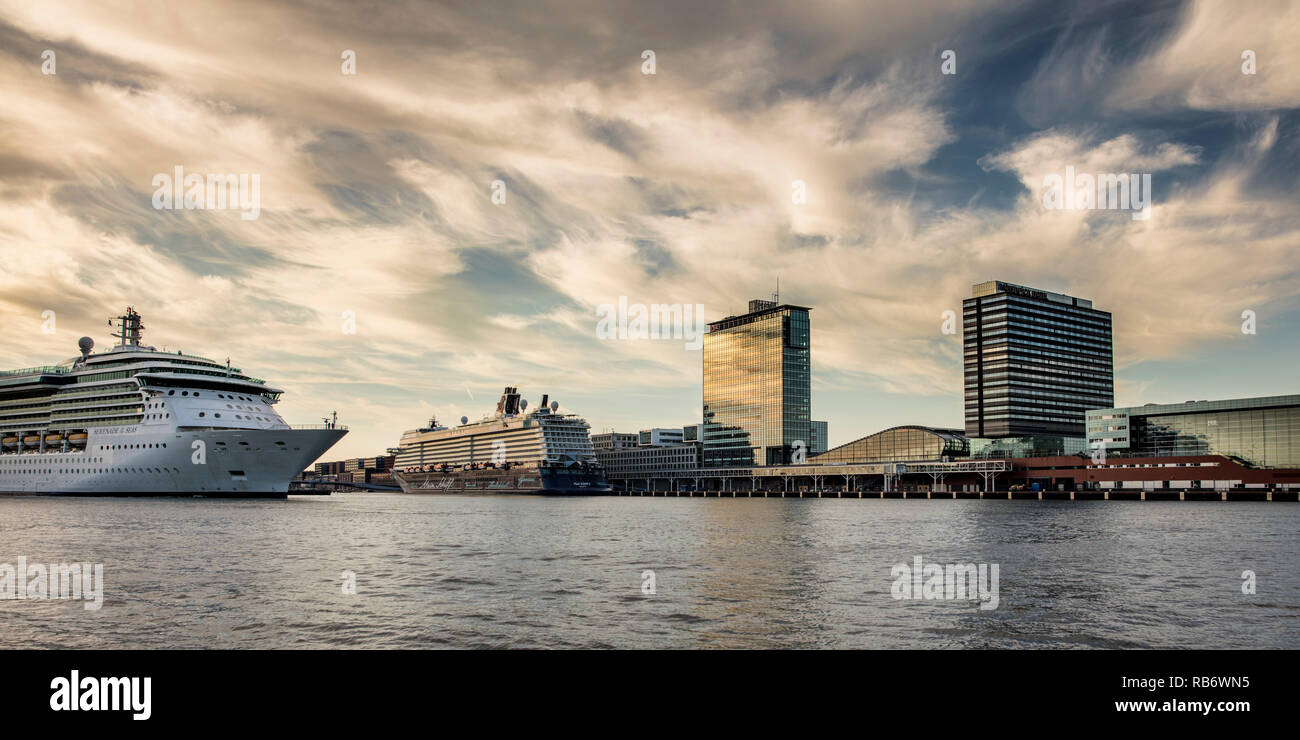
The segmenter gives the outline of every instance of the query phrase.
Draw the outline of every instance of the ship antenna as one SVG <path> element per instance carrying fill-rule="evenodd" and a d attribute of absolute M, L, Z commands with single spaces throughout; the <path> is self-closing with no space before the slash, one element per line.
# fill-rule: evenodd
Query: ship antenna
<path fill-rule="evenodd" d="M 139 346 L 142 336 L 142 332 L 144 328 L 140 316 L 132 307 L 128 306 L 126 314 L 118 317 L 120 324 L 120 332 L 112 335 L 120 340 L 119 347 L 132 346 Z M 110 327 L 113 322 L 111 318 L 109 322 Z"/>

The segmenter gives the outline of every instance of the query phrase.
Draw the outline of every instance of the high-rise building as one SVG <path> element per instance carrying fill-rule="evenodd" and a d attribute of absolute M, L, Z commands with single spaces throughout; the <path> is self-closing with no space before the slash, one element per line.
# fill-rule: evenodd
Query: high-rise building
<path fill-rule="evenodd" d="M 972 297 L 964 300 L 965 433 L 970 438 L 990 438 L 1045 435 L 1085 437 L 1085 411 L 1113 406 L 1112 330 L 1110 313 L 1092 308 L 1092 301 L 998 281 L 973 285 Z"/>
<path fill-rule="evenodd" d="M 705 466 L 736 466 L 786 464 L 790 462 L 796 441 L 807 445 L 811 439 L 810 380 L 810 308 L 753 299 L 747 313 L 711 323 L 703 341 L 703 457 Z"/>

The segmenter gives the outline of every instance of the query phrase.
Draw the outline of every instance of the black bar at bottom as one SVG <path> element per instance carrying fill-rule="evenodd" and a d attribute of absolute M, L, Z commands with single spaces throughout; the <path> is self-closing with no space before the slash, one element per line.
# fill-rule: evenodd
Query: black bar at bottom
<path fill-rule="evenodd" d="M 843 719 L 865 729 L 877 725 L 875 717 L 892 717 L 913 729 L 994 729 L 1034 721 L 1047 730 L 1097 726 L 1194 726 L 1227 722 L 1242 728 L 1269 721 L 1289 727 L 1300 697 L 1292 677 L 1293 651 L 1084 651 L 967 651 L 758 652 L 234 651 L 11 651 L 0 654 L 0 702 L 6 716 L 34 720 L 47 730 L 66 724 L 126 724 L 122 729 L 242 728 L 268 719 L 329 729 L 404 721 L 441 724 L 462 718 L 540 726 L 567 716 L 574 723 L 613 722 L 608 729 L 641 725 L 676 732 L 688 715 L 693 726 L 725 726 Z M 96 686 L 100 699 L 122 687 L 98 678 L 149 678 L 149 719 L 133 720 L 134 710 L 53 709 L 51 704 L 70 704 L 73 670 L 82 703 Z M 143 698 L 143 681 L 130 698 Z"/>

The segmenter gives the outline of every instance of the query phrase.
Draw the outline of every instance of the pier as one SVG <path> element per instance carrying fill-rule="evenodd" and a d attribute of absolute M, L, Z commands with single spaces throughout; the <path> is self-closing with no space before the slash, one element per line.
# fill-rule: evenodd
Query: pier
<path fill-rule="evenodd" d="M 1155 490 L 1151 491 L 1122 489 L 1071 491 L 933 491 L 909 490 L 888 492 L 877 489 L 806 491 L 791 492 L 781 491 L 735 489 L 729 490 L 712 489 L 698 490 L 661 490 L 615 489 L 618 496 L 746 498 L 927 499 L 980 499 L 1062 501 L 1209 501 L 1300 502 L 1300 490 L 1284 489 L 1269 490 L 1243 489 L 1212 491 L 1197 490 L 1181 491 Z"/>
<path fill-rule="evenodd" d="M 611 477 L 616 495 L 637 496 L 747 498 L 841 498 L 1054 500 L 1075 501 L 1300 501 L 1300 485 L 1291 482 L 1274 485 L 1255 483 L 1245 484 L 1235 480 L 1211 481 L 1212 486 L 1174 485 L 1156 480 L 1139 487 L 1112 481 L 1077 484 L 1062 481 L 1054 485 L 1032 484 L 1025 470 L 1013 467 L 1013 459 L 776 466 L 722 469 L 698 469 Z"/>

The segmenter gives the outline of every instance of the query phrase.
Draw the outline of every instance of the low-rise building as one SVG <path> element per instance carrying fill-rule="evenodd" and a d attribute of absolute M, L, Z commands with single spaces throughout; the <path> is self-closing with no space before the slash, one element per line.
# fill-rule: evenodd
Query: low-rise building
<path fill-rule="evenodd" d="M 1256 468 L 1300 468 L 1300 394 L 1211 401 L 1189 401 L 1179 404 L 1148 404 L 1141 406 L 1089 410 L 1086 415 L 1088 441 L 1093 448 L 1131 456 L 1186 456 L 1221 455 L 1236 459 Z"/>
<path fill-rule="evenodd" d="M 682 442 L 683 430 L 674 428 L 657 428 L 633 434 L 606 433 L 592 437 L 597 459 L 605 469 L 607 477 L 616 478 L 665 472 L 676 472 L 693 470 L 699 467 L 701 460 L 701 445 L 697 442 Z"/>
<path fill-rule="evenodd" d="M 662 446 L 674 444 L 681 444 L 683 440 L 683 428 L 653 428 L 646 430 L 641 430 L 638 435 L 638 445 L 643 446 Z"/>
<path fill-rule="evenodd" d="M 596 451 L 633 448 L 638 445 L 639 439 L 637 434 L 607 432 L 599 434 L 592 434 L 591 439 L 593 447 Z"/>

